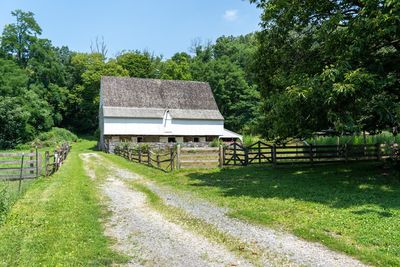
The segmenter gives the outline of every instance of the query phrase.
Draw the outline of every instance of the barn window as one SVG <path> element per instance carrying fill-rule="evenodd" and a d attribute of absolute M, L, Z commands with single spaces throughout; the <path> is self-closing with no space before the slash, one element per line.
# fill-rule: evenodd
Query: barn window
<path fill-rule="evenodd" d="M 137 142 L 139 143 L 143 142 L 143 137 L 141 136 L 139 137 L 137 137 Z"/>
<path fill-rule="evenodd" d="M 194 142 L 199 142 L 199 137 L 194 137 Z"/>
<path fill-rule="evenodd" d="M 175 137 L 168 137 L 168 143 L 175 143 L 176 141 Z"/>

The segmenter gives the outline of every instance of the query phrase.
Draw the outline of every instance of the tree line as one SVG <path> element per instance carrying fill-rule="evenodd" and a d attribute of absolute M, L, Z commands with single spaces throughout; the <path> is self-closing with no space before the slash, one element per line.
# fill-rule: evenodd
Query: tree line
<path fill-rule="evenodd" d="M 400 127 L 400 2 L 395 0 L 324 0 L 320 1 L 284 0 L 248 0 L 263 11 L 260 24 L 261 31 L 237 37 L 222 36 L 213 43 L 204 44 L 196 41 L 190 52 L 180 52 L 167 59 L 145 51 L 131 50 L 124 51 L 113 57 L 107 57 L 105 44 L 96 42 L 90 54 L 72 51 L 66 47 L 54 47 L 50 40 L 41 38 L 42 29 L 35 20 L 33 12 L 12 11 L 15 21 L 5 26 L 1 36 L 0 57 L 0 147 L 11 147 L 19 143 L 28 141 L 40 132 L 49 130 L 53 126 L 66 128 L 79 133 L 93 133 L 97 128 L 100 77 L 104 75 L 167 79 L 205 81 L 210 83 L 219 108 L 224 116 L 226 128 L 243 133 L 259 134 L 268 139 L 285 142 L 293 138 L 306 138 L 323 130 L 337 135 L 363 132 L 376 133 L 389 130 L 396 135 Z"/>
<path fill-rule="evenodd" d="M 5 26 L 1 36 L 0 55 L 0 148 L 7 148 L 31 140 L 41 132 L 48 131 L 54 126 L 66 128 L 78 133 L 93 134 L 98 126 L 99 89 L 101 76 L 127 76 L 145 78 L 206 81 L 210 83 L 218 105 L 226 120 L 226 126 L 234 131 L 249 132 L 254 131 L 258 112 L 260 96 L 251 71 L 250 64 L 255 51 L 255 34 L 236 37 L 221 37 L 213 44 L 194 43 L 191 54 L 184 52 L 177 53 L 167 60 L 160 56 L 144 51 L 133 50 L 123 51 L 114 57 L 107 57 L 105 44 L 97 39 L 91 53 L 83 53 L 72 51 L 67 47 L 55 47 L 50 40 L 41 38 L 42 29 L 35 20 L 33 12 L 12 11 L 15 21 Z"/>

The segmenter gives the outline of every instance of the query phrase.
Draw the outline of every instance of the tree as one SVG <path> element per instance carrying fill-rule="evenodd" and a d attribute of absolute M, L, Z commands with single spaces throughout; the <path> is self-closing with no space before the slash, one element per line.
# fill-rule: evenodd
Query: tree
<path fill-rule="evenodd" d="M 251 0 L 264 10 L 262 21 L 263 30 L 257 34 L 258 44 L 254 69 L 262 93 L 264 120 L 263 134 L 268 137 L 282 139 L 294 137 L 304 137 L 318 131 L 331 128 L 339 132 L 355 132 L 363 130 L 374 132 L 390 129 L 397 131 L 400 125 L 399 117 L 400 75 L 398 65 L 400 61 L 400 32 L 399 27 L 400 5 L 399 1 L 354 1 L 350 0 L 332 1 L 323 1 Z"/>
<path fill-rule="evenodd" d="M 209 82 L 218 106 L 225 119 L 225 126 L 229 129 L 239 131 L 253 132 L 258 114 L 258 106 L 259 95 L 256 87 L 248 84 L 246 80 L 244 71 L 238 66 L 230 61 L 229 57 L 225 56 L 215 60 L 213 60 L 207 63 L 199 63 L 199 61 L 193 63 L 194 69 L 193 76 L 195 80 L 204 81 Z M 200 65 L 195 66 L 196 63 Z"/>
<path fill-rule="evenodd" d="M 190 72 L 190 59 L 191 59 L 189 55 L 185 53 L 176 53 L 173 57 L 165 62 L 161 65 L 161 79 L 172 80 L 191 80 L 192 76 Z"/>
<path fill-rule="evenodd" d="M 10 13 L 16 18 L 16 23 L 6 25 L 3 31 L 1 42 L 1 49 L 5 54 L 10 56 L 14 58 L 21 66 L 25 66 L 30 56 L 30 47 L 36 40 L 38 35 L 40 35 L 42 31 L 40 27 L 37 23 L 32 12 L 24 12 L 21 10 L 16 10 Z"/>
<path fill-rule="evenodd" d="M 129 72 L 129 76 L 131 77 L 146 78 L 150 78 L 154 72 L 153 68 L 152 59 L 148 53 L 141 53 L 137 51 L 133 52 L 125 52 L 120 55 L 116 57 L 117 64 L 119 65 Z"/>
<path fill-rule="evenodd" d="M 21 69 L 18 65 L 11 60 L 0 59 L 0 96 L 17 96 L 23 94 L 24 90 L 26 90 L 27 85 L 28 81 L 28 77 L 25 71 Z"/>
<path fill-rule="evenodd" d="M 105 63 L 105 59 L 102 54 L 96 53 L 87 54 L 85 53 L 76 53 L 72 58 L 71 63 L 77 73 L 74 74 L 79 76 L 79 83 L 76 83 L 69 96 L 68 111 L 64 123 L 71 126 L 71 127 L 80 132 L 87 133 L 92 133 L 97 128 L 98 120 L 99 94 L 101 76 L 127 76 L 129 75 L 128 71 L 121 67 L 116 60 L 111 60 Z"/>

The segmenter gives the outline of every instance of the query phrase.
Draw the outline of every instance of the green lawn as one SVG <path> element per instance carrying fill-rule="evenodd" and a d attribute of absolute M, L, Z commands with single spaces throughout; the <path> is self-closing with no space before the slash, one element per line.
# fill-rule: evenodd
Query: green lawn
<path fill-rule="evenodd" d="M 94 146 L 95 142 L 82 142 L 74 146 L 67 160 L 58 173 L 48 178 L 40 178 L 32 183 L 23 197 L 16 202 L 9 213 L 4 224 L 0 226 L 0 266 L 96 266 L 109 265 L 124 260 L 122 256 L 116 254 L 110 250 L 110 241 L 103 234 L 103 229 L 99 219 L 104 219 L 106 215 L 102 210 L 94 183 L 86 175 L 83 169 L 82 162 L 79 157 L 78 153 Z"/>
<path fill-rule="evenodd" d="M 178 189 L 191 191 L 218 204 L 231 208 L 232 216 L 292 232 L 303 238 L 320 242 L 333 249 L 348 253 L 367 263 L 382 266 L 400 266 L 400 184 L 398 175 L 387 175 L 380 167 L 373 163 L 368 164 L 282 167 L 274 169 L 270 167 L 257 166 L 232 168 L 220 170 L 186 170 L 169 174 L 141 165 L 132 163 L 113 155 L 104 155 L 114 162 L 160 183 L 170 185 Z"/>

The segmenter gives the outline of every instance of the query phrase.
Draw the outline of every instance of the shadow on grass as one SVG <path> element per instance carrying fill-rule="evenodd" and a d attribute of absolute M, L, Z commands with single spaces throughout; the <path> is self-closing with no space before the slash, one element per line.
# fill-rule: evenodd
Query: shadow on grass
<path fill-rule="evenodd" d="M 344 165 L 296 166 L 274 168 L 267 166 L 255 166 L 228 168 L 212 173 L 188 173 L 187 176 L 191 179 L 196 179 L 197 183 L 193 182 L 192 186 L 207 186 L 220 188 L 224 196 L 247 196 L 255 198 L 266 198 L 293 199 L 326 204 L 333 208 L 343 208 L 369 204 L 377 204 L 383 209 L 400 208 L 400 183 L 396 175 L 382 175 L 382 169 L 375 163 L 356 163 L 358 164 Z M 375 213 L 379 216 L 386 217 L 393 216 L 389 211 L 376 210 L 370 208 L 353 212 L 360 215 L 368 213 Z"/>

